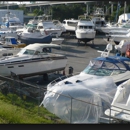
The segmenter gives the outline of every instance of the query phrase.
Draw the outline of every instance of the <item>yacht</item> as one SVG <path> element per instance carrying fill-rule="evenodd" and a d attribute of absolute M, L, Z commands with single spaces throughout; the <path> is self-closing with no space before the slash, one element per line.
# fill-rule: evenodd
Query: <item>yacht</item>
<path fill-rule="evenodd" d="M 24 43 L 28 44 L 37 43 L 37 42 L 40 43 L 51 43 L 52 41 L 52 36 L 50 34 L 46 34 L 45 30 L 43 29 L 38 30 L 40 29 L 36 29 L 36 27 L 29 27 L 25 29 L 24 28 L 23 32 L 22 32 L 18 34 L 17 34 L 21 42 Z"/>
<path fill-rule="evenodd" d="M 101 27 L 101 31 L 107 34 L 110 34 L 108 33 L 113 34 L 125 34 L 129 32 L 130 28 L 130 21 L 125 22 L 127 23 L 120 23 L 110 24 L 106 24 L 106 26 L 105 27 Z"/>
<path fill-rule="evenodd" d="M 16 29 L 23 28 L 24 27 L 23 24 L 17 16 L 16 18 L 16 15 L 9 12 L 7 12 L 7 14 L 3 17 L 2 18 L 2 23 L 1 28 L 7 28 L 8 30 L 8 28 L 12 30 L 12 31 L 16 31 Z"/>
<path fill-rule="evenodd" d="M 62 24 L 65 28 L 66 30 L 66 34 L 68 32 L 74 34 L 75 34 L 75 30 L 77 25 L 79 21 L 80 20 L 76 20 L 72 18 L 71 19 L 67 19 L 63 20 Z"/>
<path fill-rule="evenodd" d="M 121 41 L 122 40 L 130 40 L 130 32 L 127 34 L 121 35 L 115 34 L 114 36 L 114 34 L 109 36 L 109 38 L 113 40 L 117 46 Z"/>
<path fill-rule="evenodd" d="M 110 119 L 112 118 L 116 120 L 117 122 L 121 122 L 123 121 L 129 123 L 130 121 L 130 79 L 128 79 L 128 80 L 124 82 L 117 87 L 117 91 L 116 92 L 113 100 L 111 104 L 111 107 L 106 110 L 105 111 L 105 115 L 107 115 Z"/>
<path fill-rule="evenodd" d="M 94 40 L 96 32 L 94 28 L 95 27 L 93 23 L 90 19 L 80 19 L 80 20 L 77 25 L 75 31 L 76 37 L 80 43 L 82 41 L 86 43 L 87 42 Z"/>
<path fill-rule="evenodd" d="M 0 57 L 6 56 L 13 55 L 17 54 L 21 49 L 22 48 L 26 46 L 26 45 L 27 44 L 18 42 L 16 38 L 14 37 L 6 36 L 4 40 L 5 41 L 0 41 Z"/>
<path fill-rule="evenodd" d="M 37 24 L 37 29 L 45 29 L 43 30 L 47 33 L 45 34 L 51 34 L 52 36 L 56 36 L 57 34 L 58 37 L 61 36 L 61 35 L 63 31 L 61 27 L 60 29 L 60 27 L 55 25 L 52 21 L 42 21 Z"/>
<path fill-rule="evenodd" d="M 57 54 L 53 53 L 51 53 L 51 49 L 54 48 L 61 48 L 61 46 L 54 44 L 47 44 L 35 43 L 26 46 L 20 50 L 17 54 L 12 56 L 8 56 L 0 58 L 0 74 L 3 76 L 11 77 L 11 72 L 15 73 L 17 76 L 24 77 L 28 77 L 36 75 L 41 75 L 47 73 L 51 73 L 57 71 L 64 70 L 67 64 L 67 57 L 64 55 Z"/>

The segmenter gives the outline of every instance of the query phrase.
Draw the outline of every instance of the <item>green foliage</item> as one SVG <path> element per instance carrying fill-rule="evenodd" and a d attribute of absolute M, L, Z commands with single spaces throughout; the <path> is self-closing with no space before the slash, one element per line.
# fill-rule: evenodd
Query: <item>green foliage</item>
<path fill-rule="evenodd" d="M 45 13 L 41 10 L 36 8 L 36 10 L 35 8 L 33 12 L 35 16 L 39 15 L 43 15 Z"/>
<path fill-rule="evenodd" d="M 18 10 L 23 10 L 24 15 L 25 15 L 29 12 L 28 11 L 24 5 L 23 6 L 18 8 Z"/>
<path fill-rule="evenodd" d="M 65 123 L 65 122 L 61 120 L 55 115 L 49 112 L 43 107 L 38 108 L 38 103 L 36 101 L 28 99 L 24 99 L 23 101 L 22 97 L 20 97 L 15 94 L 11 94 L 3 95 L 0 91 L 0 107 L 1 105 L 0 114 L 0 123 L 9 124 L 29 124 L 27 123 L 32 124 L 30 123 L 35 124 L 52 124 L 61 123 Z M 38 109 L 40 109 L 39 113 L 38 115 Z"/>
<path fill-rule="evenodd" d="M 53 7 L 52 5 L 53 15 L 52 13 L 53 19 L 57 19 L 61 21 L 63 21 L 66 17 L 66 19 L 71 18 L 77 19 L 79 15 L 81 15 L 85 13 L 86 9 L 85 4 L 76 4 L 70 5 L 72 4 L 68 5 L 70 4 L 66 5 L 57 5 Z"/>

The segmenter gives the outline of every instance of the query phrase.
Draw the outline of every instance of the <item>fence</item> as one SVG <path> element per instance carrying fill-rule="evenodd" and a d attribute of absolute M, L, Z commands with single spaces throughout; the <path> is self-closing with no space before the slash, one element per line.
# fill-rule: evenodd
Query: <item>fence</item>
<path fill-rule="evenodd" d="M 16 94 L 22 98 L 24 99 L 22 100 L 26 100 L 27 96 L 28 97 L 32 99 L 37 102 L 37 105 L 40 106 L 42 101 L 44 97 L 44 93 L 48 91 L 49 91 L 51 90 L 46 90 L 48 89 L 42 87 L 37 84 L 34 84 L 36 85 L 20 80 L 19 81 L 19 77 L 12 73 L 12 77 L 10 78 L 2 76 L 0 76 L 1 83 L 0 86 L 0 90 L 5 94 L 9 93 L 9 92 L 13 94 Z M 57 94 L 59 94 L 57 95 L 63 96 L 70 99 L 70 104 L 71 102 L 70 107 L 69 116 L 70 120 L 69 123 L 72 123 L 73 121 L 73 111 L 71 111 L 75 108 L 72 108 L 73 101 L 74 102 L 81 102 L 87 104 L 89 104 L 93 106 L 99 107 L 101 108 L 102 106 L 96 104 L 88 103 L 90 102 L 85 102 L 85 101 L 74 98 L 70 95 L 64 95 L 56 92 L 52 92 Z M 37 115 L 42 116 L 40 109 L 40 107 L 38 107 Z M 12 98 L 12 104 L 15 104 L 16 100 L 13 100 Z M 110 111 L 110 115 L 109 119 L 113 118 L 111 116 L 111 108 Z M 110 119 L 109 122 L 110 123 L 112 123 Z M 116 118 L 115 120 L 117 120 Z"/>

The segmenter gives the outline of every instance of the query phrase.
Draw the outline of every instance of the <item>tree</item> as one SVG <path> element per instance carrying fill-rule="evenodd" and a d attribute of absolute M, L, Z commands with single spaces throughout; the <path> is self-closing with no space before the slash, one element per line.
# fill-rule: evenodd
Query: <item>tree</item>
<path fill-rule="evenodd" d="M 20 7 L 19 6 L 18 10 L 23 10 L 24 15 L 27 15 L 28 12 L 24 5 Z"/>

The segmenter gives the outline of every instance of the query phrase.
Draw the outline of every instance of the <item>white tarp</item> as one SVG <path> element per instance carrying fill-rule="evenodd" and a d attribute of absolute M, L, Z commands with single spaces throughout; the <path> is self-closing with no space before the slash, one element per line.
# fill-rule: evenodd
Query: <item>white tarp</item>
<path fill-rule="evenodd" d="M 121 40 L 119 44 L 117 45 L 115 45 L 115 49 L 121 52 L 122 53 L 126 53 L 127 49 L 129 49 L 130 47 L 130 40 L 126 39 L 128 40 L 124 39 L 126 40 Z"/>
<path fill-rule="evenodd" d="M 118 23 L 122 23 L 122 20 L 125 20 L 126 21 L 130 19 L 130 13 L 127 13 L 120 15 L 118 21 Z"/>
<path fill-rule="evenodd" d="M 117 87 L 113 81 L 112 78 L 108 77 L 106 78 L 98 77 L 94 77 L 89 79 L 88 79 L 78 83 L 68 84 L 63 84 L 61 87 L 60 85 L 56 85 L 50 88 L 47 92 L 41 104 L 42 105 L 43 103 L 43 105 L 47 110 L 56 115 L 63 120 L 64 120 L 69 123 L 99 123 L 99 117 L 105 115 L 104 113 L 106 109 L 110 108 L 111 103 L 113 99 Z"/>

